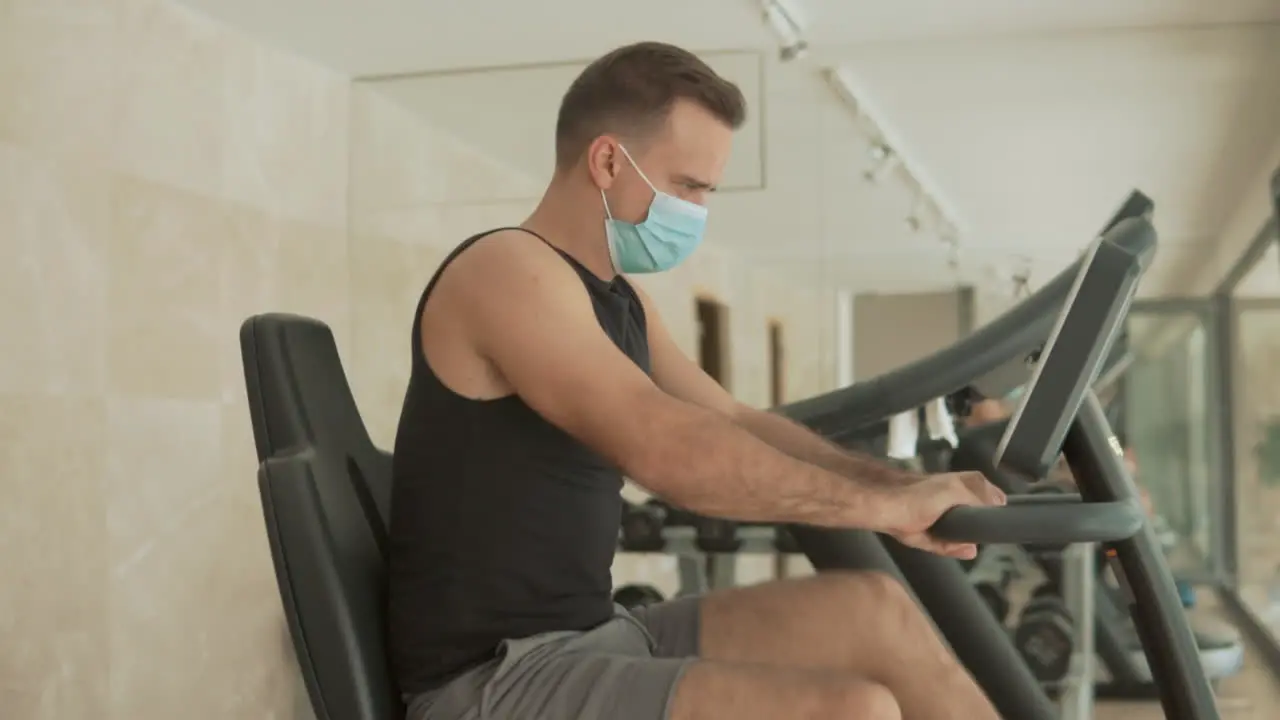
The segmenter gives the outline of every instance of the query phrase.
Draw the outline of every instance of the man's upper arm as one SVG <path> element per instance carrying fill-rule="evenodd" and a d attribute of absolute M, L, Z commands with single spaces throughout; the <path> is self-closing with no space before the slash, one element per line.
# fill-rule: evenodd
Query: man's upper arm
<path fill-rule="evenodd" d="M 647 338 L 649 345 L 652 375 L 657 386 L 674 397 L 721 413 L 731 418 L 736 416 L 744 409 L 730 393 L 679 348 L 661 320 L 652 301 L 642 290 L 632 285 L 644 305 L 648 330 Z"/>
<path fill-rule="evenodd" d="M 645 401 L 661 394 L 646 375 L 614 344 L 599 325 L 585 287 L 573 269 L 550 248 L 522 234 L 500 233 L 480 241 L 454 261 L 454 284 L 469 340 L 532 409 L 560 428 L 625 468 L 627 455 L 637 435 L 627 422 L 635 418 Z"/>

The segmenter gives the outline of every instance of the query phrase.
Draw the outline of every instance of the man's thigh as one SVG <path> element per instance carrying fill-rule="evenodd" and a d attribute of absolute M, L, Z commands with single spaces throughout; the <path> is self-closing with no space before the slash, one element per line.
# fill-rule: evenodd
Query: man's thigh
<path fill-rule="evenodd" d="M 923 649 L 920 645 L 941 645 L 931 625 L 910 594 L 893 578 L 879 573 L 824 573 L 815 576 L 764 583 L 759 585 L 711 592 L 701 602 L 699 655 L 707 659 L 733 662 L 762 663 L 812 669 L 841 668 L 862 676 L 878 677 L 883 664 Z"/>
<path fill-rule="evenodd" d="M 882 685 L 845 672 L 833 670 L 808 670 L 785 667 L 709 661 L 697 661 L 681 679 L 671 706 L 670 720 L 813 720 L 839 718 L 857 718 L 861 720 L 903 720 L 898 703 L 890 691 Z"/>
<path fill-rule="evenodd" d="M 667 720 L 678 682 L 693 658 L 654 658 L 645 630 L 631 617 L 622 615 L 587 633 L 565 634 L 552 638 L 532 638 L 505 642 L 500 658 L 461 676 L 443 689 L 411 701 L 408 720 Z"/>

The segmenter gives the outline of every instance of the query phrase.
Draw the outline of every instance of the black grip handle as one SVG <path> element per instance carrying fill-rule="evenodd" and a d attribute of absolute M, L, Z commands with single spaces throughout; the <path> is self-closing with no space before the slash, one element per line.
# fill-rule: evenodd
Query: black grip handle
<path fill-rule="evenodd" d="M 939 539 L 951 541 L 982 544 L 1064 544 L 1080 542 L 1114 542 L 1132 537 L 1141 530 L 1145 521 L 1145 513 L 1137 501 L 1126 501 L 1081 503 L 1078 496 L 1012 496 L 1005 507 L 955 507 L 943 514 L 930 530 L 930 534 Z"/>
<path fill-rule="evenodd" d="M 1080 504 L 1083 498 L 1077 493 L 1047 493 L 1045 494 L 1021 494 L 1008 496 L 1008 506 L 1044 505 L 1049 504 L 1057 505 L 1066 504 Z"/>

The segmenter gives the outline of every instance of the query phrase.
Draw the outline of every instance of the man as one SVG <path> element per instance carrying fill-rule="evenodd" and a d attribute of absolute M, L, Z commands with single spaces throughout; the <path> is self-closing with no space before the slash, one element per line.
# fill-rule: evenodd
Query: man
<path fill-rule="evenodd" d="M 1000 504 L 1005 498 L 978 475 L 915 477 L 839 450 L 795 423 L 740 405 L 677 349 L 649 300 L 623 275 L 667 270 L 688 256 L 702 238 L 706 199 L 719 181 L 745 108 L 741 92 L 688 52 L 656 42 L 616 49 L 586 68 L 564 96 L 556 129 L 557 170 L 539 206 L 521 227 L 495 230 L 466 241 L 443 263 L 418 305 L 413 332 L 413 366 L 396 441 L 389 572 L 390 658 L 413 720 L 649 720 L 831 718 L 936 720 L 996 718 L 995 712 L 901 586 L 879 574 L 831 574 L 677 600 L 629 614 L 612 605 L 610 568 L 620 520 L 623 475 L 678 506 L 711 516 L 874 530 L 938 553 L 972 558 L 974 547 L 935 543 L 926 531 L 944 511 L 959 504 Z"/>

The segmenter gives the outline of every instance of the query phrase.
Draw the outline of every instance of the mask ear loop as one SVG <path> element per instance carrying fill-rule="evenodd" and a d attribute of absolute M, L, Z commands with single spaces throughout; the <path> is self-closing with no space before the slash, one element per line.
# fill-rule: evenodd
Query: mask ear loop
<path fill-rule="evenodd" d="M 634 160 L 625 146 L 620 143 L 617 145 L 626 158 L 639 175 L 655 194 L 658 192 L 653 184 Z"/>
<path fill-rule="evenodd" d="M 600 192 L 602 199 L 607 220 L 613 220 L 610 208 L 608 203 L 607 198 L 603 189 L 601 189 Z"/>
<path fill-rule="evenodd" d="M 603 188 L 601 188 L 600 192 L 607 220 L 613 220 L 607 197 Z M 634 161 L 624 147 L 619 142 L 619 147 L 628 160 L 635 167 Z M 641 177 L 644 178 L 643 173 L 640 173 Z M 638 173 L 640 171 L 636 168 Z"/>

